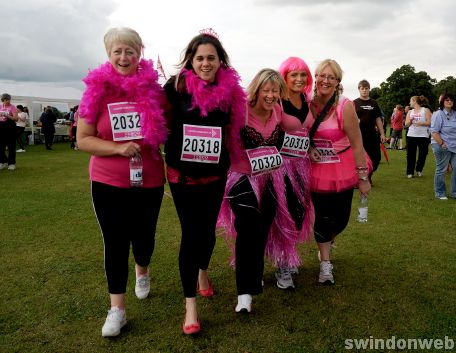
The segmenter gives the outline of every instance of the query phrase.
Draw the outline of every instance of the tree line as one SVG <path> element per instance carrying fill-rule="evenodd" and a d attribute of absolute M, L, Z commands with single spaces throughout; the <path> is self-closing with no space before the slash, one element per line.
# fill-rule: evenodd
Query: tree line
<path fill-rule="evenodd" d="M 404 65 L 397 69 L 378 87 L 373 88 L 370 93 L 371 98 L 376 100 L 384 113 L 385 117 L 388 121 L 395 106 L 398 104 L 405 106 L 409 104 L 410 97 L 417 95 L 422 95 L 429 99 L 429 107 L 432 111 L 438 108 L 438 97 L 443 93 L 448 92 L 456 95 L 456 78 L 451 75 L 440 81 L 430 77 L 425 71 L 416 72 L 414 67 L 410 65 Z"/>

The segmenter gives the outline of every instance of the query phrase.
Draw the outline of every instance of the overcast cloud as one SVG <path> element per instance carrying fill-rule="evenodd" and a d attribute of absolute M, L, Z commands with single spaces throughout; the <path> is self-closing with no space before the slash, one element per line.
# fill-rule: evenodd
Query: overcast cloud
<path fill-rule="evenodd" d="M 260 68 L 267 67 L 277 68 L 287 56 L 301 56 L 313 71 L 318 62 L 329 57 L 338 61 L 345 72 L 343 83 L 349 98 L 357 97 L 356 83 L 365 77 L 374 86 L 379 86 L 396 68 L 409 63 L 418 71 L 424 71 L 437 80 L 456 75 L 456 60 L 454 41 L 456 33 L 455 2 L 451 0 L 389 0 L 385 1 L 353 0 L 280 0 L 205 0 L 201 1 L 85 0 L 14 0 L 2 5 L 2 26 L 0 37 L 3 53 L 0 57 L 0 91 L 7 90 L 16 95 L 35 95 L 56 98 L 79 98 L 83 88 L 81 81 L 89 69 L 97 66 L 106 60 L 102 39 L 107 29 L 113 26 L 130 26 L 139 32 L 146 45 L 145 56 L 156 61 L 159 54 L 166 73 L 174 74 L 181 52 L 189 41 L 201 28 L 212 27 L 218 32 L 234 66 L 238 70 L 245 86 Z"/>

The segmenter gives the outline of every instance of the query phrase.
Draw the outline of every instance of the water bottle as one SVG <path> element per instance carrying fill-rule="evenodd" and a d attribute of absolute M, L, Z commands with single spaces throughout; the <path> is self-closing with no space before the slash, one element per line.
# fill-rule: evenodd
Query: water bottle
<path fill-rule="evenodd" d="M 364 223 L 368 221 L 368 199 L 367 195 L 361 193 L 360 195 L 360 199 L 358 209 L 358 214 L 357 221 L 361 223 Z"/>
<path fill-rule="evenodd" d="M 130 185 L 134 187 L 141 187 L 143 184 L 142 174 L 143 172 L 143 165 L 142 158 L 140 153 L 136 153 L 132 158 L 131 156 L 129 164 L 130 170 Z"/>

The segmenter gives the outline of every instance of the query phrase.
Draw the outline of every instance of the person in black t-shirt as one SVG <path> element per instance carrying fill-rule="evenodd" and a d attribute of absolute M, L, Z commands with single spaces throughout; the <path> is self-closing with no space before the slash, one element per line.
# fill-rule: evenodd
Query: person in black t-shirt
<path fill-rule="evenodd" d="M 371 159 L 373 167 L 372 171 L 369 175 L 369 180 L 372 184 L 372 176 L 376 169 L 377 169 L 381 159 L 381 154 L 380 143 L 385 143 L 386 139 L 383 127 L 382 113 L 376 101 L 369 97 L 370 89 L 370 83 L 366 80 L 361 80 L 358 85 L 358 89 L 360 93 L 360 97 L 354 100 L 355 107 L 359 120 L 363 143 L 364 148 Z"/>

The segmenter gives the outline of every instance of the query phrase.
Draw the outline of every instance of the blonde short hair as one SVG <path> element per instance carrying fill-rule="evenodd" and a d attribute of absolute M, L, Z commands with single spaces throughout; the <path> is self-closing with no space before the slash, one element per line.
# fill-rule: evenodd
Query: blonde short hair
<path fill-rule="evenodd" d="M 287 88 L 286 84 L 284 80 L 278 71 L 271 69 L 267 68 L 259 71 L 250 83 L 247 88 L 247 92 L 248 96 L 247 99 L 250 105 L 253 106 L 256 104 L 258 97 L 258 93 L 261 88 L 265 83 L 270 82 L 278 85 L 280 93 L 280 98 L 285 100 L 287 93 Z"/>
<path fill-rule="evenodd" d="M 137 53 L 138 57 L 141 56 L 141 52 L 144 47 L 142 40 L 138 33 L 134 30 L 130 28 L 126 27 L 118 27 L 116 28 L 112 28 L 108 30 L 104 37 L 104 42 L 106 51 L 108 56 L 110 56 L 112 48 L 115 43 L 120 43 L 125 44 L 133 48 Z"/>

